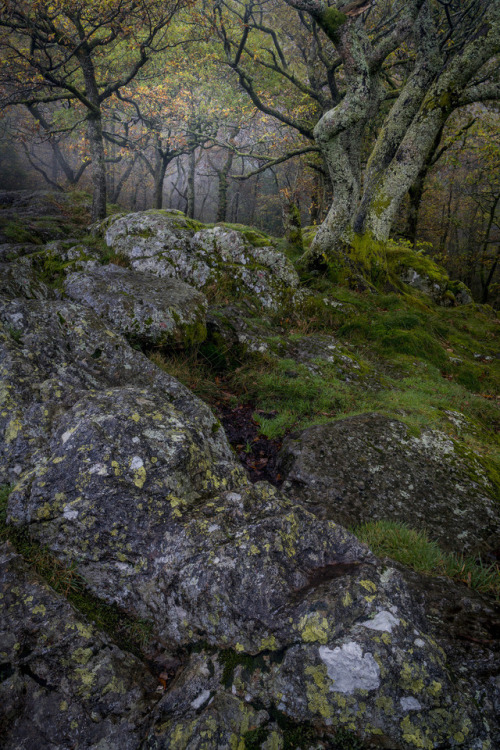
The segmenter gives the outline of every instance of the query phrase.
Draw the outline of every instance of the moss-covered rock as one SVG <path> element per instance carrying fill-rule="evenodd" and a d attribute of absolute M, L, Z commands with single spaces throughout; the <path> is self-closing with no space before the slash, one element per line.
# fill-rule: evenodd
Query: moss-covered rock
<path fill-rule="evenodd" d="M 496 498 L 498 491 L 489 477 L 481 458 L 438 431 L 426 430 L 419 435 L 412 435 L 404 423 L 376 414 L 366 414 L 311 428 L 285 441 L 280 458 L 282 472 L 285 478 L 284 490 L 297 501 L 305 504 L 320 515 L 351 526 L 367 520 L 391 520 L 406 523 L 413 528 L 423 529 L 445 549 L 460 552 L 484 552 L 497 547 L 500 541 L 500 507 Z"/>
<path fill-rule="evenodd" d="M 201 290 L 207 290 L 229 281 L 228 291 L 232 297 L 250 296 L 259 305 L 270 308 L 276 308 L 287 293 L 298 286 L 298 278 L 290 262 L 274 248 L 270 240 L 265 245 L 260 235 L 256 237 L 247 230 L 240 231 L 222 224 L 206 229 L 200 223 L 195 224 L 177 211 L 147 211 L 118 217 L 112 221 L 108 220 L 104 228 L 106 241 L 109 247 L 129 258 L 134 270 L 182 280 Z"/>
<path fill-rule="evenodd" d="M 113 265 L 90 269 L 83 273 L 72 273 L 64 282 L 64 288 L 69 297 L 92 308 L 111 328 L 134 342 L 155 347 L 170 346 L 185 348 L 201 343 L 206 337 L 206 320 L 207 302 L 203 294 L 187 284 L 176 279 L 161 280 L 149 274 L 142 274 Z"/>

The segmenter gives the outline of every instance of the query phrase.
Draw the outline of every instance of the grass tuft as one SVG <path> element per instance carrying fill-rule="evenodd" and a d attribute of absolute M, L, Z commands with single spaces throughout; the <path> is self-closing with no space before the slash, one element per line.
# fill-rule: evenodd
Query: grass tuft
<path fill-rule="evenodd" d="M 429 539 L 425 532 L 412 529 L 402 523 L 390 521 L 377 521 L 364 523 L 353 528 L 353 533 L 370 547 L 377 556 L 387 556 L 420 573 L 437 576 L 444 576 L 465 584 L 470 588 L 500 599 L 500 570 L 496 564 L 487 565 L 473 557 L 444 552 L 437 543 Z"/>

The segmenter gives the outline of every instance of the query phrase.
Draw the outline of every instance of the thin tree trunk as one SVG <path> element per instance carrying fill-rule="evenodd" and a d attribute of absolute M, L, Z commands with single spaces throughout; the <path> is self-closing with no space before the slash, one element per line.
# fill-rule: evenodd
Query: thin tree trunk
<path fill-rule="evenodd" d="M 187 216 L 193 220 L 195 217 L 195 179 L 196 167 L 195 148 L 189 153 L 187 187 Z"/>
<path fill-rule="evenodd" d="M 91 159 L 91 169 L 93 189 L 92 220 L 97 221 L 106 217 L 106 203 L 107 193 L 105 157 L 103 135 L 101 106 L 93 62 L 86 42 L 83 42 L 77 54 L 82 70 L 85 82 L 86 94 L 89 104 L 86 120 Z"/>
<path fill-rule="evenodd" d="M 218 205 L 216 222 L 224 222 L 227 220 L 228 194 L 228 189 L 229 185 L 228 176 L 233 164 L 234 156 L 234 151 L 230 151 L 222 169 L 218 173 Z"/>
<path fill-rule="evenodd" d="M 162 209 L 163 205 L 163 191 L 165 176 L 169 161 L 167 156 L 163 153 L 158 156 L 157 168 L 154 177 L 154 197 L 153 206 L 157 209 Z"/>

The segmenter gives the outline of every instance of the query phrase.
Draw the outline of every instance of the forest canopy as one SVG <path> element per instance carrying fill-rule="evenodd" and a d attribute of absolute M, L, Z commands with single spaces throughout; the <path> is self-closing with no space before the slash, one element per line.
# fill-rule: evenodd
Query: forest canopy
<path fill-rule="evenodd" d="M 500 0 L 230 0 L 55 0 L 50 3 L 28 0 L 0 2 L 2 136 L 0 154 L 3 185 L 92 190 L 92 220 L 104 218 L 109 202 L 131 209 L 174 207 L 197 219 L 253 224 L 295 242 L 307 268 L 325 271 L 349 247 L 368 238 L 381 243 L 392 237 L 439 257 L 452 275 L 469 283 L 479 301 L 498 301 L 498 263 L 500 255 L 499 110 Z M 312 242 L 302 240 L 301 224 L 319 227 L 307 235 Z"/>

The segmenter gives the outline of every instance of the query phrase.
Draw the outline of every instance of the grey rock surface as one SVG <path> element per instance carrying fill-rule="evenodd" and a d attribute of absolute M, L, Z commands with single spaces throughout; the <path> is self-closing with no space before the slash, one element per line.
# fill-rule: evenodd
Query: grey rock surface
<path fill-rule="evenodd" d="M 109 247 L 129 258 L 134 270 L 156 274 L 161 277 L 178 278 L 201 290 L 205 290 L 216 287 L 222 283 L 231 284 L 233 292 L 251 295 L 258 298 L 261 305 L 266 308 L 276 308 L 285 296 L 298 286 L 298 277 L 290 261 L 271 245 L 254 244 L 245 233 L 223 225 L 207 228 L 188 219 L 180 211 L 154 210 L 117 217 L 106 221 L 101 230 Z"/>
<path fill-rule="evenodd" d="M 131 348 L 123 338 L 109 329 L 91 309 L 69 301 L 42 301 L 4 298 L 0 300 L 0 436 L 0 483 L 12 483 L 36 461 L 35 454 L 45 449 L 59 419 L 88 392 L 128 385 L 150 388 L 181 409 L 209 431 L 218 424 L 208 408 L 176 380 L 160 370 L 139 352 Z M 225 439 L 221 430 L 220 439 Z"/>
<path fill-rule="evenodd" d="M 46 299 L 52 296 L 49 289 L 38 277 L 33 268 L 32 264 L 28 258 L 22 257 L 14 261 L 7 263 L 0 263 L 0 296 L 15 297 L 24 297 L 28 299 Z"/>
<path fill-rule="evenodd" d="M 72 273 L 65 279 L 64 288 L 70 298 L 93 309 L 109 327 L 133 341 L 152 346 L 188 347 L 202 342 L 206 337 L 206 320 L 207 302 L 203 294 L 187 284 L 176 279 L 160 279 L 148 273 L 139 273 L 113 265 L 95 267 L 82 273 Z"/>
<path fill-rule="evenodd" d="M 436 431 L 424 430 L 420 436 L 413 436 L 405 424 L 378 414 L 365 414 L 307 429 L 299 435 L 285 439 L 279 460 L 280 469 L 285 479 L 283 491 L 296 501 L 302 503 L 319 515 L 350 526 L 369 520 L 386 520 L 399 521 L 417 529 L 423 529 L 445 549 L 461 552 L 484 552 L 497 547 L 500 539 L 500 508 L 494 498 L 495 491 L 478 457 L 444 434 Z"/>
<path fill-rule="evenodd" d="M 132 655 L 121 650 L 80 615 L 63 599 L 31 572 L 9 544 L 0 546 L 0 729 L 1 745 L 4 750 L 27 750 L 32 748 L 75 749 L 120 748 L 131 750 L 140 747 L 145 723 L 158 697 L 155 693 L 158 682 L 144 665 Z"/>

